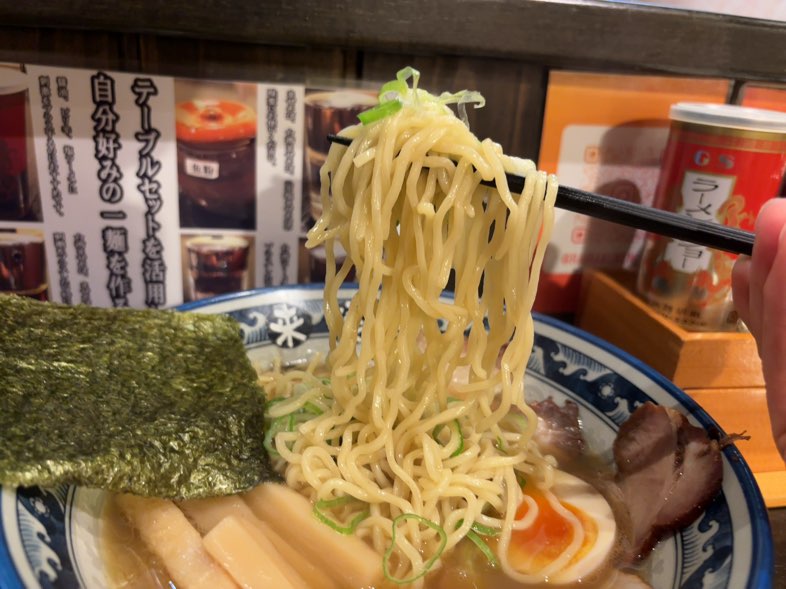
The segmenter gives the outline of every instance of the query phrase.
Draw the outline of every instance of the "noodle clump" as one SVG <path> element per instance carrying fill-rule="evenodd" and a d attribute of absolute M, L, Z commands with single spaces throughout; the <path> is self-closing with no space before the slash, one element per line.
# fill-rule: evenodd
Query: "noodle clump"
<path fill-rule="evenodd" d="M 523 380 L 534 338 L 531 312 L 541 264 L 553 221 L 556 179 L 536 170 L 533 162 L 507 157 L 492 140 L 479 141 L 446 104 L 457 101 L 463 117 L 464 102 L 483 100 L 473 93 L 435 96 L 417 88 L 417 72 L 408 68 L 381 90 L 380 103 L 370 114 L 381 119 L 346 129 L 341 134 L 353 140 L 349 147 L 333 145 L 321 173 L 323 214 L 309 234 L 307 246 L 326 246 L 327 266 L 324 302 L 331 349 L 322 376 L 316 360 L 305 370 L 273 371 L 262 376 L 269 397 L 270 441 L 288 485 L 308 496 L 340 530 L 366 538 L 384 558 L 385 577 L 394 582 L 420 584 L 424 575 L 439 566 L 441 553 L 456 545 L 476 525 L 497 536 L 500 565 L 509 573 L 505 556 L 518 505 L 525 500 L 520 481 L 548 488 L 554 462 L 541 454 L 532 439 L 538 419 L 524 401 Z M 339 291 L 353 270 L 359 287 L 346 309 L 339 305 Z M 505 172 L 527 177 L 523 195 L 510 193 Z M 481 180 L 495 181 L 497 190 L 480 185 Z M 451 283 L 454 298 L 442 297 Z"/>

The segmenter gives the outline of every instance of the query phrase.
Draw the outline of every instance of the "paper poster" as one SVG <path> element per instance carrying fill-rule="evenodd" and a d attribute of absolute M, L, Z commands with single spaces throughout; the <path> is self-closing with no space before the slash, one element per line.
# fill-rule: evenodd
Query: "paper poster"
<path fill-rule="evenodd" d="M 178 273 L 177 233 L 169 230 L 178 225 L 174 124 L 169 114 L 173 100 L 172 80 L 166 78 L 32 66 L 27 69 L 33 126 L 33 137 L 41 195 L 51 299 L 66 303 L 160 308 L 183 299 L 179 281 L 170 278 Z"/>
<path fill-rule="evenodd" d="M 303 85 L 199 81 L 117 72 L 6 64 L 0 67 L 0 290 L 70 304 L 163 308 L 194 300 L 255 287 L 294 283 L 311 278 L 300 270 L 309 264 L 301 249 L 308 226 L 303 221 L 303 189 L 306 127 Z"/>

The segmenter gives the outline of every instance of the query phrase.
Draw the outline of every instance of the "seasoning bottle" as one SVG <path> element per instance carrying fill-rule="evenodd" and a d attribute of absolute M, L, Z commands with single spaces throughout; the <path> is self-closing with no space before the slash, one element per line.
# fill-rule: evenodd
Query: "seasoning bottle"
<path fill-rule="evenodd" d="M 752 231 L 760 207 L 769 199 L 778 195 L 786 164 L 786 113 L 723 104 L 678 103 L 670 109 L 671 126 L 655 197 L 655 206 L 687 215 L 693 218 Z M 731 270 L 737 256 L 679 240 L 648 234 L 643 254 L 637 284 L 638 293 L 657 311 L 687 329 L 697 331 L 736 331 L 740 327 L 731 296 Z"/>

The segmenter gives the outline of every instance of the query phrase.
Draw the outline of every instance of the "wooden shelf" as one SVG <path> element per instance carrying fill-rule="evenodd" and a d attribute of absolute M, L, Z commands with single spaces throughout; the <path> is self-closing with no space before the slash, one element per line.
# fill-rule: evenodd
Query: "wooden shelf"
<path fill-rule="evenodd" d="M 39 0 L 35 2 L 0 0 L 0 23 L 6 28 L 56 29 L 61 35 L 67 31 L 133 34 L 294 47 L 323 47 L 401 53 L 496 57 L 534 63 L 547 67 L 598 68 L 605 70 L 642 71 L 776 81 L 786 80 L 786 52 L 772 49 L 781 46 L 786 27 L 783 23 L 650 6 L 586 0 L 552 2 L 540 0 L 377 0 L 294 0 L 276 3 L 253 0 L 149 0 L 137 2 L 115 2 L 111 0 Z"/>
<path fill-rule="evenodd" d="M 611 274 L 591 272 L 584 277 L 581 307 L 578 320 L 580 327 L 597 334 L 646 362 L 683 389 L 705 389 L 747 387 L 763 388 L 764 382 L 755 342 L 749 333 L 708 333 L 687 331 L 653 310 L 633 292 L 633 275 L 623 273 Z"/>

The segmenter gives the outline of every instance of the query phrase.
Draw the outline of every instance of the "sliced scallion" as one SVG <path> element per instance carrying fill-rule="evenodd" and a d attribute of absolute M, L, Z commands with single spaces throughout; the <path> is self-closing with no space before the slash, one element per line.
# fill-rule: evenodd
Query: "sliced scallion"
<path fill-rule="evenodd" d="M 275 397 L 275 398 L 267 400 L 266 403 L 267 409 L 271 406 L 282 402 L 288 400 L 288 398 L 286 397 Z"/>
<path fill-rule="evenodd" d="M 472 530 L 479 535 L 492 537 L 496 536 L 500 533 L 499 529 L 484 525 L 477 522 L 474 522 L 471 527 Z"/>
<path fill-rule="evenodd" d="M 526 478 L 524 474 L 516 470 L 515 475 L 520 488 L 522 489 L 526 486 L 527 482 Z"/>
<path fill-rule="evenodd" d="M 441 556 L 445 549 L 447 542 L 447 535 L 444 529 L 436 523 L 415 514 L 406 513 L 400 515 L 393 519 L 392 524 L 391 544 L 383 556 L 383 573 L 386 579 L 391 582 L 399 585 L 403 585 L 411 583 L 426 575 Z M 393 577 L 389 571 L 389 561 L 395 549 L 396 533 L 397 524 L 408 519 L 416 520 L 420 524 L 436 531 L 440 538 L 440 543 L 437 550 L 434 555 L 426 561 L 422 571 L 408 578 L 400 579 Z"/>
<path fill-rule="evenodd" d="M 382 119 L 393 114 L 402 108 L 403 104 L 400 100 L 389 100 L 358 114 L 358 118 L 362 124 L 367 125 Z"/>
<path fill-rule="evenodd" d="M 384 83 L 379 92 L 379 102 L 382 103 L 387 102 L 393 99 L 396 99 L 405 93 L 408 89 L 406 81 L 397 79 Z"/>
<path fill-rule="evenodd" d="M 471 529 L 466 536 L 469 540 L 473 542 L 484 555 L 487 559 L 492 567 L 498 567 L 498 561 L 496 556 L 488 544 L 476 533 Z"/>
<path fill-rule="evenodd" d="M 305 403 L 303 408 L 305 412 L 314 415 L 321 415 L 324 411 L 319 406 L 314 403 L 309 401 Z"/>
<path fill-rule="evenodd" d="M 502 423 L 509 426 L 511 432 L 520 433 L 525 432 L 528 426 L 528 421 L 526 417 L 519 413 L 511 411 L 502 419 Z"/>
<path fill-rule="evenodd" d="M 464 438 L 459 421 L 456 419 L 450 422 L 459 439 L 459 443 L 457 449 L 449 456 L 452 458 L 460 455 L 464 450 Z M 441 443 L 438 436 L 446 424 L 442 423 L 437 425 L 432 432 L 433 439 L 439 443 Z"/>
<path fill-rule="evenodd" d="M 492 537 L 499 534 L 500 530 L 492 527 L 486 526 L 477 522 L 473 522 L 470 529 L 479 535 Z M 465 520 L 461 519 L 457 521 L 456 529 L 460 528 Z"/>
<path fill-rule="evenodd" d="M 275 446 L 275 436 L 280 432 L 286 431 L 290 432 L 294 430 L 294 419 L 291 413 L 274 419 L 270 422 L 265 433 L 263 445 L 270 455 L 277 457 L 280 455 Z"/>
<path fill-rule="evenodd" d="M 353 517 L 347 525 L 343 525 L 330 518 L 324 511 L 360 501 L 352 496 L 343 496 L 338 498 L 330 500 L 321 500 L 316 502 L 313 510 L 314 514 L 321 522 L 330 527 L 335 531 L 344 535 L 349 535 L 354 533 L 360 523 L 369 516 L 370 512 L 368 507 Z"/>

